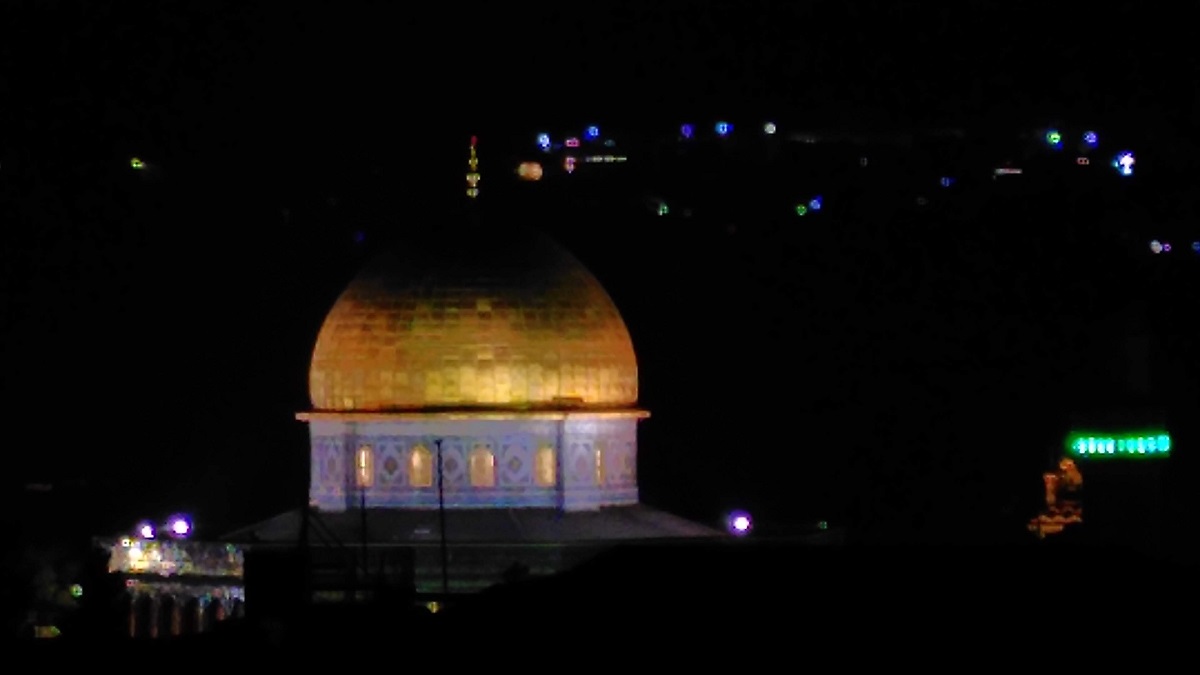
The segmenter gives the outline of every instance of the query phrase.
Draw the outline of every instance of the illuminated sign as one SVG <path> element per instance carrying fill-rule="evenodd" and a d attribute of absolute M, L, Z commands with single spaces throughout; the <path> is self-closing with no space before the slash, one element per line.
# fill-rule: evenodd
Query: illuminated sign
<path fill-rule="evenodd" d="M 1066 444 L 1069 456 L 1083 459 L 1116 458 L 1159 458 L 1169 455 L 1171 448 L 1171 438 L 1167 432 L 1155 432 L 1119 434 L 1085 433 L 1075 432 L 1068 436 Z"/>

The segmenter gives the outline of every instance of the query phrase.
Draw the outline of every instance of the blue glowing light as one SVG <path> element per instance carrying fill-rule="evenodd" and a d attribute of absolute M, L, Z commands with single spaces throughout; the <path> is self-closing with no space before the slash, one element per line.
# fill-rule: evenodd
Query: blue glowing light
<path fill-rule="evenodd" d="M 1083 135 L 1083 143 L 1089 147 L 1096 147 L 1098 144 L 1098 138 L 1097 134 L 1093 131 L 1086 131 Z"/>
<path fill-rule="evenodd" d="M 680 133 L 683 138 L 687 139 L 691 139 L 694 134 L 694 129 L 693 125 L 689 124 L 683 124 L 680 128 Z"/>
<path fill-rule="evenodd" d="M 594 126 L 588 126 L 585 131 L 585 136 L 590 139 L 596 139 L 600 134 L 599 127 L 592 125 Z"/>
<path fill-rule="evenodd" d="M 1193 251 L 1199 254 L 1200 254 L 1200 241 L 1194 241 L 1191 245 Z"/>
<path fill-rule="evenodd" d="M 817 196 L 810 200 L 808 205 L 809 209 L 815 211 L 819 211 L 822 207 L 823 201 L 821 196 Z"/>
<path fill-rule="evenodd" d="M 537 136 L 537 145 L 543 149 L 547 149 L 551 144 L 550 136 L 546 133 L 542 133 Z"/>
<path fill-rule="evenodd" d="M 732 125 L 727 122 L 722 121 L 715 124 L 715 129 L 716 133 L 720 136 L 725 136 L 729 134 L 732 130 Z"/>
<path fill-rule="evenodd" d="M 950 177 L 941 177 L 939 182 L 942 187 L 950 187 L 954 183 L 954 179 Z"/>
<path fill-rule="evenodd" d="M 1129 176 L 1133 174 L 1133 167 L 1135 163 L 1135 159 L 1134 154 L 1130 151 L 1122 151 L 1115 156 L 1112 163 L 1113 167 L 1117 169 L 1118 173 L 1123 176 Z"/>

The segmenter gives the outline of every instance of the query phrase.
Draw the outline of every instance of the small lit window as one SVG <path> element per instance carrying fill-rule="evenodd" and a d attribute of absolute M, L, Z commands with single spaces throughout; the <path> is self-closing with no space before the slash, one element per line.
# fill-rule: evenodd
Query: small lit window
<path fill-rule="evenodd" d="M 360 488 L 367 488 L 372 486 L 374 479 L 374 455 L 371 446 L 367 445 L 363 445 L 358 448 L 355 459 L 355 468 L 356 486 Z"/>
<path fill-rule="evenodd" d="M 535 477 L 536 483 L 540 486 L 551 486 L 555 484 L 556 480 L 556 461 L 554 449 L 550 446 L 546 445 L 538 449 L 535 456 Z"/>
<path fill-rule="evenodd" d="M 470 455 L 470 478 L 472 487 L 491 487 L 495 485 L 495 477 L 494 456 L 487 448 L 477 446 Z"/>
<path fill-rule="evenodd" d="M 603 449 L 598 446 L 595 449 L 595 470 L 596 484 L 603 486 L 606 482 L 606 474 Z"/>
<path fill-rule="evenodd" d="M 409 484 L 413 487 L 430 487 L 433 482 L 432 454 L 423 446 L 418 445 L 411 449 L 409 460 Z"/>

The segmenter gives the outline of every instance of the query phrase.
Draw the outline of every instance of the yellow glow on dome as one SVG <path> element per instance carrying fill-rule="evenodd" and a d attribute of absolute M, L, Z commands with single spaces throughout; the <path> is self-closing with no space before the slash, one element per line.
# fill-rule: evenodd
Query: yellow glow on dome
<path fill-rule="evenodd" d="M 478 236 L 466 239 L 450 237 L 401 247 L 374 260 L 353 280 L 329 312 L 317 338 L 310 370 L 310 395 L 315 411 L 392 411 L 457 408 L 619 408 L 637 403 L 637 366 L 631 339 L 617 308 L 599 282 L 570 254 L 542 236 L 500 238 Z"/>

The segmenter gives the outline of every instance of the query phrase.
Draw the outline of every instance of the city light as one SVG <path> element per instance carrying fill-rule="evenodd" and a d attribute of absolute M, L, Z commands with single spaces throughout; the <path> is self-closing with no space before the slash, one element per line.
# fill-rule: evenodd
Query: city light
<path fill-rule="evenodd" d="M 154 539 L 156 535 L 156 529 L 154 525 L 147 521 L 142 521 L 136 528 L 136 533 L 143 539 Z"/>
<path fill-rule="evenodd" d="M 730 123 L 723 121 L 716 123 L 715 130 L 718 135 L 723 137 L 728 135 L 732 131 L 733 127 Z"/>
<path fill-rule="evenodd" d="M 689 124 L 683 124 L 680 128 L 680 135 L 685 139 L 689 139 L 693 138 L 694 134 L 694 129 L 693 125 Z"/>
<path fill-rule="evenodd" d="M 466 191 L 467 196 L 471 198 L 477 198 L 479 191 L 478 184 L 480 180 L 479 161 L 476 148 L 478 140 L 477 136 L 471 135 L 470 140 L 468 166 L 468 171 L 466 174 L 466 182 L 467 186 Z"/>
<path fill-rule="evenodd" d="M 1131 151 L 1122 151 L 1115 156 L 1112 163 L 1113 167 L 1117 169 L 1118 173 L 1123 176 L 1129 176 L 1133 174 L 1133 167 L 1136 161 L 1134 155 Z"/>
<path fill-rule="evenodd" d="M 192 530 L 192 524 L 187 517 L 180 515 L 176 515 L 171 518 L 168 523 L 170 534 L 176 538 L 184 538 L 191 534 Z"/>
<path fill-rule="evenodd" d="M 727 527 L 729 532 L 736 536 L 744 536 L 750 533 L 753 528 L 753 523 L 749 513 L 742 511 L 734 511 L 728 516 Z"/>
<path fill-rule="evenodd" d="M 600 134 L 600 129 L 596 126 L 592 125 L 587 127 L 585 131 L 585 136 L 589 139 L 594 139 L 598 138 Z"/>
<path fill-rule="evenodd" d="M 1169 454 L 1172 446 L 1170 435 L 1164 432 L 1139 433 L 1106 435 L 1108 434 L 1075 433 L 1067 438 L 1067 449 L 1071 455 L 1082 458 L 1131 458 L 1162 457 Z"/>
<path fill-rule="evenodd" d="M 136 157 L 130 158 L 130 165 L 132 169 L 139 170 L 143 169 L 145 165 L 143 161 Z"/>
<path fill-rule="evenodd" d="M 770 135 L 774 135 L 777 131 L 777 125 L 772 122 L 765 123 L 763 128 L 765 134 Z"/>
<path fill-rule="evenodd" d="M 1083 140 L 1084 144 L 1088 147 L 1095 148 L 1098 144 L 1098 137 L 1095 131 L 1086 131 L 1083 135 Z"/>
<path fill-rule="evenodd" d="M 1053 129 L 1046 132 L 1045 139 L 1047 144 L 1056 149 L 1062 148 L 1062 134 L 1058 131 Z"/>
<path fill-rule="evenodd" d="M 522 180 L 529 181 L 537 181 L 541 179 L 544 173 L 543 166 L 537 162 L 522 162 L 517 168 L 517 174 Z"/>

